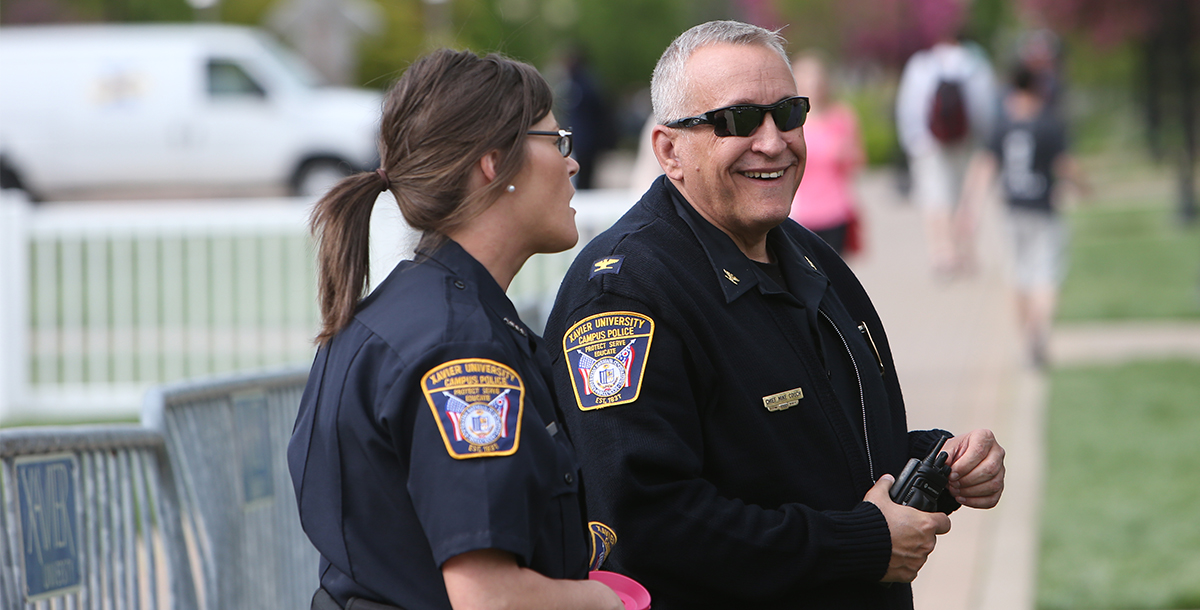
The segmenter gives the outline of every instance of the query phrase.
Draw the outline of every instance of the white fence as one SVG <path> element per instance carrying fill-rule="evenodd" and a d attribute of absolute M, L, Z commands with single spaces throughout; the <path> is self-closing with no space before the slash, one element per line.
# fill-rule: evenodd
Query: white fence
<path fill-rule="evenodd" d="M 47 422 L 136 416 L 143 391 L 151 385 L 233 372 L 309 363 L 319 318 L 315 298 L 315 265 L 307 228 L 309 205 L 294 199 L 70 203 L 34 206 L 6 191 L 0 198 L 0 423 Z M 539 329 L 575 251 L 532 258 L 510 287 L 509 295 L 532 327 Z M 382 197 L 372 220 L 372 280 L 377 283 L 412 247 L 416 238 L 401 220 L 391 197 Z M 609 225 L 634 202 L 627 190 L 580 192 L 574 201 L 582 244 Z"/>

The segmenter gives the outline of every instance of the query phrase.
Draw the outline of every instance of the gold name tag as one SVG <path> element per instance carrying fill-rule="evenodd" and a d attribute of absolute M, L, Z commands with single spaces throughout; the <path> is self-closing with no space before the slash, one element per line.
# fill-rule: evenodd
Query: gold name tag
<path fill-rule="evenodd" d="M 797 405 L 803 397 L 803 393 L 801 388 L 797 388 L 780 393 L 763 397 L 763 402 L 766 409 L 773 412 L 784 410 Z"/>

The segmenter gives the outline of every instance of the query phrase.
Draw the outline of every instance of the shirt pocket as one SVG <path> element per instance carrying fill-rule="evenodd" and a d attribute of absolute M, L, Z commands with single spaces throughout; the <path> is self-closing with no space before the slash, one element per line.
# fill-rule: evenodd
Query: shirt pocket
<path fill-rule="evenodd" d="M 553 438 L 556 454 L 554 470 L 550 472 L 549 498 L 544 521 L 537 525 L 542 529 L 539 537 L 543 560 L 539 562 L 547 576 L 558 578 L 585 578 L 589 554 L 588 539 L 580 495 L 581 487 L 581 475 L 574 452 L 563 431 L 559 429 Z"/>

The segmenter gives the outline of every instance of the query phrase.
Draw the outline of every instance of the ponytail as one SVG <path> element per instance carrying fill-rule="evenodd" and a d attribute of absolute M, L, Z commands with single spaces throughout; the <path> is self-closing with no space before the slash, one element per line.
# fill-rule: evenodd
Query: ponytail
<path fill-rule="evenodd" d="M 314 208 L 310 222 L 311 231 L 317 241 L 318 281 L 318 297 L 322 326 L 315 343 L 323 345 L 348 324 L 353 317 L 357 306 L 368 286 L 370 259 L 369 239 L 370 217 L 377 198 L 381 191 L 381 177 L 374 172 L 363 172 L 343 179 L 321 198 Z"/>
<path fill-rule="evenodd" d="M 386 94 L 381 115 L 379 151 L 382 170 L 347 176 L 317 203 L 311 218 L 311 229 L 318 242 L 318 295 L 323 326 L 315 342 L 323 345 L 350 323 L 369 283 L 369 219 L 380 190 L 391 190 L 407 224 L 422 233 L 416 260 L 441 246 L 452 231 L 493 203 L 526 163 L 526 130 L 550 112 L 554 97 L 547 83 L 532 66 L 494 54 L 482 58 L 471 52 L 442 49 L 416 60 Z M 470 192 L 466 178 L 480 159 L 494 150 L 500 152 L 495 179 L 487 186 Z"/>

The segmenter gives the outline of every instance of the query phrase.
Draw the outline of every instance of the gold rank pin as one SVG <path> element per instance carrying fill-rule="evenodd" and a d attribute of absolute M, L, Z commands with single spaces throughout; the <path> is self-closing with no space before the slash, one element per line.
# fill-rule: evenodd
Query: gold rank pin
<path fill-rule="evenodd" d="M 610 255 L 594 261 L 590 269 L 589 280 L 599 275 L 619 273 L 624 259 L 624 255 Z"/>

